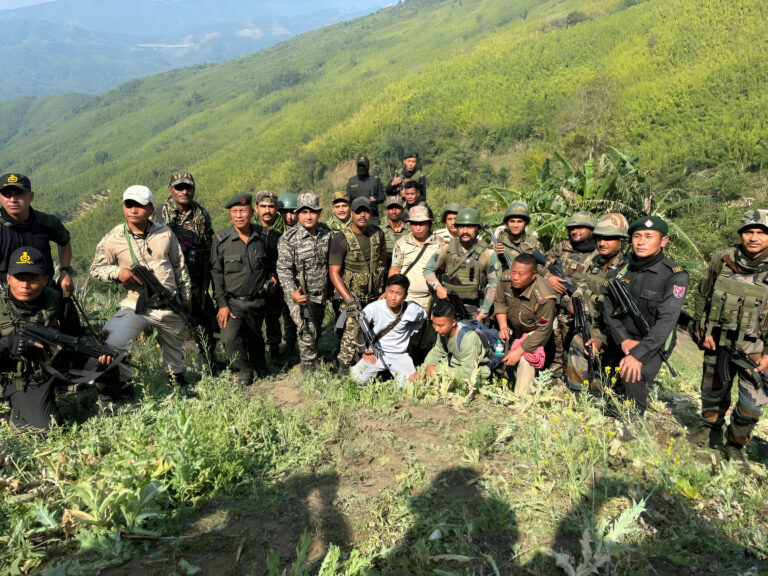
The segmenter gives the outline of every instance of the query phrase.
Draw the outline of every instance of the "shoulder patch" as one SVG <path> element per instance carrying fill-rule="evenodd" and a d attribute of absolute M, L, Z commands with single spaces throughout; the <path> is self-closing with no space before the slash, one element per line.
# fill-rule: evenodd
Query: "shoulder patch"
<path fill-rule="evenodd" d="M 223 242 L 225 240 L 229 237 L 229 233 L 225 232 L 220 232 L 215 234 L 219 242 Z"/>
<path fill-rule="evenodd" d="M 683 266 L 679 266 L 679 265 L 672 268 L 673 273 L 677 273 L 684 272 L 685 270 Z"/>

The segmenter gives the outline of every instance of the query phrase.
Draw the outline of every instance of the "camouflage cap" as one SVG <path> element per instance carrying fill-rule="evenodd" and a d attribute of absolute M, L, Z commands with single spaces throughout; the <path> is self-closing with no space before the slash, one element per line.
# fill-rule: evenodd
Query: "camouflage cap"
<path fill-rule="evenodd" d="M 624 215 L 617 213 L 606 213 L 598 218 L 596 226 L 594 230 L 594 236 L 609 237 L 617 237 L 628 238 L 628 222 Z"/>
<path fill-rule="evenodd" d="M 527 204 L 521 201 L 516 201 L 511 204 L 507 209 L 504 215 L 504 221 L 506 224 L 506 221 L 513 217 L 525 218 L 526 220 L 530 221 L 530 216 Z"/>
<path fill-rule="evenodd" d="M 565 228 L 578 227 L 585 227 L 594 230 L 597 223 L 595 215 L 591 212 L 587 211 L 580 211 L 573 214 L 566 224 Z"/>
<path fill-rule="evenodd" d="M 7 173 L 0 176 L 0 191 L 1 191 L 7 188 L 16 188 L 25 192 L 31 192 L 31 184 L 29 179 L 24 175 L 16 173 Z"/>
<path fill-rule="evenodd" d="M 30 246 L 24 246 L 13 251 L 10 256 L 8 265 L 7 274 L 16 275 L 25 273 L 29 274 L 42 275 L 46 273 L 46 262 L 44 256 L 37 248 Z"/>
<path fill-rule="evenodd" d="M 402 198 L 398 195 L 392 195 L 387 197 L 385 207 L 388 208 L 392 206 L 397 206 L 403 209 L 403 202 Z"/>
<path fill-rule="evenodd" d="M 350 199 L 349 194 L 345 191 L 335 191 L 332 196 L 332 204 L 336 204 L 338 202 L 343 202 L 350 203 Z"/>
<path fill-rule="evenodd" d="M 252 194 L 235 194 L 228 199 L 224 206 L 226 209 L 230 209 L 236 206 L 252 206 Z"/>
<path fill-rule="evenodd" d="M 298 212 L 305 208 L 309 209 L 313 211 L 320 211 L 321 209 L 319 197 L 317 195 L 310 193 L 303 193 L 298 195 L 297 205 L 295 211 Z"/>
<path fill-rule="evenodd" d="M 194 179 L 191 173 L 187 172 L 177 172 L 172 174 L 169 180 L 169 186 L 174 187 L 178 184 L 184 183 L 194 187 L 195 183 Z"/>
<path fill-rule="evenodd" d="M 254 200 L 254 203 L 258 204 L 265 201 L 269 201 L 277 206 L 278 202 L 277 196 L 275 192 L 270 190 L 261 190 L 256 193 Z"/>
<path fill-rule="evenodd" d="M 417 205 L 412 207 L 411 207 L 408 214 L 407 221 L 412 223 L 417 222 L 432 222 L 432 219 L 428 206 Z"/>
<path fill-rule="evenodd" d="M 740 233 L 747 229 L 758 227 L 768 232 L 768 210 L 753 209 L 746 212 L 742 215 L 741 225 L 738 231 Z"/>
<path fill-rule="evenodd" d="M 653 230 L 661 232 L 663 236 L 667 236 L 668 232 L 668 224 L 662 217 L 654 215 L 652 216 L 647 216 L 639 218 L 632 223 L 629 227 L 628 232 L 630 236 L 636 231 L 641 230 Z"/>

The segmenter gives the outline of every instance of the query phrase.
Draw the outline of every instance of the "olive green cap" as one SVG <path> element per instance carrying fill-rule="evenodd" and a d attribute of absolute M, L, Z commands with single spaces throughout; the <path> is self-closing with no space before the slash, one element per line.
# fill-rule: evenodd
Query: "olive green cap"
<path fill-rule="evenodd" d="M 510 218 L 515 217 L 525 218 L 526 220 L 530 221 L 530 216 L 527 204 L 521 201 L 516 201 L 511 204 L 507 209 L 504 215 L 503 221 L 506 223 Z"/>
<path fill-rule="evenodd" d="M 454 202 L 448 202 L 445 206 L 441 216 L 441 221 L 445 222 L 446 215 L 452 213 L 457 214 L 462 210 L 462 206 L 458 203 Z"/>
<path fill-rule="evenodd" d="M 629 227 L 628 232 L 630 236 L 637 230 L 653 230 L 661 232 L 663 236 L 667 236 L 668 232 L 668 224 L 662 217 L 653 215 L 655 216 L 647 216 L 639 218 L 632 223 Z"/>
<path fill-rule="evenodd" d="M 585 227 L 594 230 L 597 223 L 595 216 L 592 212 L 586 211 L 580 211 L 573 214 L 566 225 L 565 228 L 578 227 Z"/>
<path fill-rule="evenodd" d="M 626 218 L 620 213 L 608 213 L 599 217 L 597 224 L 593 232 L 594 236 L 611 237 L 617 237 L 628 238 L 628 223 Z"/>
<path fill-rule="evenodd" d="M 455 223 L 456 226 L 465 225 L 482 226 L 482 217 L 479 211 L 473 208 L 464 208 L 458 212 Z"/>
<path fill-rule="evenodd" d="M 742 224 L 738 231 L 740 233 L 749 228 L 759 227 L 767 231 L 768 231 L 768 210 L 753 209 L 746 212 L 744 214 L 741 221 Z"/>
<path fill-rule="evenodd" d="M 281 194 L 278 198 L 277 206 L 278 210 L 286 210 L 293 211 L 297 209 L 298 198 L 296 194 L 290 192 Z"/>

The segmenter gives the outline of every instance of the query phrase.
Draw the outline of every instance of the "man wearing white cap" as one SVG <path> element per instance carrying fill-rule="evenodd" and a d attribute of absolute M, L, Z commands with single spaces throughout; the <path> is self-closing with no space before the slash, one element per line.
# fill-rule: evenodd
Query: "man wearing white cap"
<path fill-rule="evenodd" d="M 148 326 L 157 327 L 159 343 L 162 349 L 164 367 L 172 373 L 177 381 L 183 381 L 184 362 L 183 347 L 186 337 L 184 320 L 156 295 L 146 301 L 146 309 L 142 314 L 135 310 L 143 289 L 141 283 L 131 270 L 132 265 L 142 265 L 153 272 L 161 284 L 180 300 L 183 307 L 191 313 L 192 305 L 191 283 L 179 242 L 170 228 L 149 220 L 154 212 L 152 192 L 146 186 L 136 185 L 127 188 L 123 195 L 123 212 L 126 221 L 112 229 L 98 244 L 90 272 L 91 276 L 104 282 L 121 283 L 127 288 L 127 296 L 121 303 L 121 308 L 104 326 L 107 336 L 106 346 L 123 351 L 129 350 L 139 333 Z M 124 383 L 130 379 L 130 370 L 120 366 L 120 380 Z M 119 391 L 108 391 L 119 396 Z"/>

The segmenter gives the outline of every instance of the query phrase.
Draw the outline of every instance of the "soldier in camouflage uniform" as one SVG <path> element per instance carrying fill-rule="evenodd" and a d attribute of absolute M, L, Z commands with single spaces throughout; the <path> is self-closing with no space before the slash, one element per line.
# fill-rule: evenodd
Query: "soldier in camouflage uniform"
<path fill-rule="evenodd" d="M 282 358 L 283 354 L 280 348 L 284 329 L 286 343 L 284 351 L 286 355 L 292 354 L 296 346 L 296 335 L 293 322 L 290 318 L 290 313 L 284 303 L 284 296 L 279 284 L 276 289 L 267 296 L 266 315 L 265 319 L 267 342 L 273 366 Z M 254 202 L 256 213 L 254 221 L 274 236 L 273 240 L 275 245 L 288 228 L 278 208 L 279 206 L 277 195 L 271 190 L 261 190 L 254 196 Z M 282 316 L 284 327 L 280 328 Z"/>
<path fill-rule="evenodd" d="M 458 238 L 458 230 L 455 224 L 456 217 L 462 208 L 460 204 L 453 202 L 451 202 L 446 204 L 440 219 L 446 227 L 435 231 L 435 235 L 442 239 L 446 243 L 450 241 L 451 238 Z"/>
<path fill-rule="evenodd" d="M 217 321 L 221 329 L 221 339 L 227 355 L 231 360 L 239 381 L 243 385 L 251 385 L 254 373 L 261 378 L 268 374 L 262 332 L 268 297 L 274 300 L 274 295 L 278 282 L 275 270 L 277 247 L 276 237 L 263 227 L 252 224 L 253 209 L 251 194 L 233 195 L 226 203 L 232 225 L 215 234 L 212 249 L 212 279 L 214 287 L 214 297 L 218 306 Z"/>
<path fill-rule="evenodd" d="M 348 193 L 344 191 L 336 191 L 332 197 L 332 212 L 326 223 L 333 233 L 339 232 L 349 224 L 351 216 L 350 201 Z"/>
<path fill-rule="evenodd" d="M 383 229 L 387 247 L 387 261 L 386 265 L 388 269 L 391 264 L 393 251 L 395 243 L 402 237 L 408 234 L 409 230 L 409 225 L 403 221 L 403 204 L 399 195 L 394 195 L 387 198 L 386 206 L 387 218 L 387 222 Z"/>
<path fill-rule="evenodd" d="M 586 262 L 595 255 L 595 241 L 593 237 L 593 231 L 596 225 L 596 219 L 592 212 L 576 212 L 569 220 L 566 225 L 569 238 L 552 246 L 546 255 L 548 264 L 558 263 L 569 277 L 579 280 L 586 270 Z M 553 360 L 550 369 L 552 373 L 553 384 L 565 385 L 564 352 L 569 346 L 573 330 L 573 318 L 567 312 L 568 297 L 561 300 L 554 330 L 554 340 L 555 348 Z M 543 271 L 547 280 L 558 293 L 562 296 L 566 294 L 566 289 L 563 281 L 548 270 Z"/>
<path fill-rule="evenodd" d="M 194 199 L 196 190 L 193 175 L 187 172 L 178 172 L 171 175 L 168 186 L 169 198 L 156 216 L 155 221 L 169 227 L 174 233 L 180 244 L 192 285 L 193 314 L 199 323 L 199 329 L 195 331 L 195 339 L 205 362 L 210 366 L 213 362 L 216 343 L 215 334 L 218 330 L 215 320 L 216 309 L 208 291 L 210 283 L 210 255 L 213 232 L 210 214 Z"/>
<path fill-rule="evenodd" d="M 762 413 L 762 406 L 768 404 L 768 397 L 761 381 L 742 364 L 733 364 L 724 349 L 731 348 L 749 355 L 761 371 L 768 370 L 768 228 L 768 210 L 750 210 L 744 216 L 739 231 L 740 243 L 734 247 L 719 252 L 712 259 L 694 294 L 695 337 L 704 354 L 701 388 L 703 430 L 709 437 L 710 445 L 714 447 L 720 444 L 723 424 L 731 403 L 732 379 L 724 380 L 722 372 L 718 371 L 718 364 L 730 364 L 728 374 L 737 373 L 739 395 L 727 431 L 726 455 L 738 463 L 745 463 L 743 449 L 750 441 L 753 429 Z"/>
<path fill-rule="evenodd" d="M 616 213 L 608 213 L 599 218 L 593 234 L 596 241 L 597 253 L 586 262 L 586 270 L 579 278 L 577 291 L 572 295 L 582 299 L 590 325 L 591 339 L 586 343 L 596 356 L 605 348 L 606 353 L 601 354 L 597 368 L 617 366 L 620 358 L 611 358 L 606 354 L 611 350 L 608 346 L 610 337 L 605 332 L 603 317 L 603 296 L 601 289 L 607 279 L 613 278 L 626 264 L 625 254 L 628 237 L 628 222 L 623 215 Z M 595 373 L 596 379 L 589 382 L 588 358 L 581 335 L 575 334 L 571 341 L 568 354 L 566 375 L 568 388 L 574 391 L 580 391 L 585 384 L 594 390 L 600 390 L 600 373 Z"/>
<path fill-rule="evenodd" d="M 503 223 L 495 232 L 498 243 L 496 249 L 500 257 L 502 268 L 508 270 L 507 257 L 512 263 L 518 255 L 524 253 L 532 254 L 536 250 L 543 251 L 543 247 L 538 239 L 538 234 L 534 231 L 528 230 L 527 227 L 530 222 L 530 215 L 526 202 L 518 201 L 512 203 L 505 212 Z M 507 258 L 502 257 L 506 252 Z"/>
<path fill-rule="evenodd" d="M 352 220 L 350 225 L 334 236 L 331 242 L 329 258 L 329 279 L 342 299 L 341 316 L 346 318 L 338 356 L 339 371 L 346 374 L 354 363 L 358 350 L 357 340 L 359 329 L 356 319 L 360 312 L 367 304 L 376 300 L 382 294 L 386 268 L 386 245 L 384 234 L 379 227 L 370 224 L 371 214 L 371 205 L 368 199 L 360 197 L 352 202 Z"/>
<path fill-rule="evenodd" d="M 317 356 L 317 341 L 320 335 L 330 286 L 328 278 L 328 255 L 332 233 L 328 225 L 318 222 L 322 210 L 317 195 L 304 193 L 298 196 L 296 212 L 299 224 L 291 229 L 282 236 L 278 245 L 277 273 L 285 295 L 285 300 L 296 328 L 300 336 L 298 342 L 302 371 L 312 371 L 316 368 Z"/>
<path fill-rule="evenodd" d="M 451 239 L 447 245 L 429 259 L 424 269 L 424 278 L 440 300 L 447 298 L 449 291 L 456 292 L 469 312 L 474 314 L 475 318 L 482 321 L 490 315 L 500 275 L 501 269 L 497 255 L 488 245 L 477 237 L 482 221 L 480 213 L 472 208 L 464 208 L 457 214 L 456 223 L 460 237 Z"/>
<path fill-rule="evenodd" d="M 426 179 L 424 174 L 419 165 L 419 155 L 416 151 L 406 152 L 403 161 L 403 170 L 401 174 L 397 173 L 384 189 L 387 196 L 401 194 L 405 183 L 413 180 L 419 184 L 420 194 L 418 200 L 426 202 Z"/>

